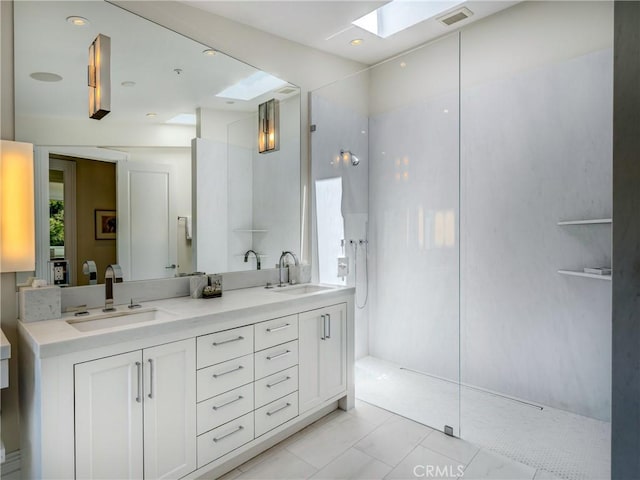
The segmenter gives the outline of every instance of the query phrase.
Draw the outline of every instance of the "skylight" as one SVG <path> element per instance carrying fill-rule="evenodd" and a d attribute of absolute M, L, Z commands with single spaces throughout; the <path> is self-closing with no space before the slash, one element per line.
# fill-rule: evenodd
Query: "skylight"
<path fill-rule="evenodd" d="M 401 0 L 393 0 L 393 1 L 354 21 L 353 24 L 382 38 L 386 38 L 425 20 L 432 18 L 458 5 L 465 3 L 464 1 L 456 0 L 423 1 Z"/>
<path fill-rule="evenodd" d="M 267 73 L 262 71 L 258 71 L 250 76 L 241 80 L 233 85 L 216 94 L 217 97 L 227 98 L 237 100 L 250 100 L 259 96 L 267 92 L 275 89 L 287 84 L 287 82 Z"/>
<path fill-rule="evenodd" d="M 167 124 L 190 125 L 196 125 L 196 115 L 189 113 L 183 113 L 177 115 L 170 119 L 166 121 Z"/>

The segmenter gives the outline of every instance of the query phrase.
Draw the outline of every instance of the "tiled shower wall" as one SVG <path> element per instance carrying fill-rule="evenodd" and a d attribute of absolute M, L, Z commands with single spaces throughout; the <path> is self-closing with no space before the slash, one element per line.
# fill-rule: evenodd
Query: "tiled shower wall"
<path fill-rule="evenodd" d="M 560 276 L 557 270 L 610 264 L 610 225 L 559 227 L 560 220 L 607 217 L 611 216 L 612 3 L 603 2 L 525 2 L 466 28 L 455 34 L 360 74 L 368 94 L 370 180 L 369 184 L 370 295 L 368 353 L 419 371 L 607 421 L 610 415 L 611 289 L 608 281 Z M 334 93 L 325 97 L 344 108 L 349 104 Z M 326 122 L 348 117 L 331 115 Z"/>

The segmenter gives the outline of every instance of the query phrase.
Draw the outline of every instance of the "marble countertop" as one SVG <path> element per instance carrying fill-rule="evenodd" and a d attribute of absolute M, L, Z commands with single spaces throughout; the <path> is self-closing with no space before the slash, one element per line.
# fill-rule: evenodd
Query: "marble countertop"
<path fill-rule="evenodd" d="M 11 345 L 2 330 L 0 330 L 0 360 L 4 360 L 10 358 L 11 358 Z"/>
<path fill-rule="evenodd" d="M 188 328 L 194 331 L 200 327 L 226 329 L 241 325 L 243 320 L 251 316 L 267 316 L 272 313 L 276 315 L 287 309 L 315 308 L 314 304 L 330 302 L 355 293 L 355 288 L 334 286 L 323 290 L 295 295 L 280 293 L 284 291 L 304 287 L 306 285 L 296 285 L 291 287 L 267 289 L 258 287 L 227 291 L 220 298 L 206 299 L 193 299 L 189 297 L 172 298 L 163 300 L 144 302 L 140 310 L 129 310 L 125 304 L 117 306 L 118 312 L 134 313 L 150 309 L 157 309 L 164 313 L 161 318 L 91 331 L 80 331 L 70 324 L 69 320 L 79 320 L 73 313 L 66 313 L 59 319 L 26 323 L 20 322 L 20 328 L 34 353 L 41 358 L 49 357 L 119 343 L 126 340 L 144 339 L 151 336 L 183 331 Z M 92 316 L 103 314 L 99 308 L 90 311 Z"/>

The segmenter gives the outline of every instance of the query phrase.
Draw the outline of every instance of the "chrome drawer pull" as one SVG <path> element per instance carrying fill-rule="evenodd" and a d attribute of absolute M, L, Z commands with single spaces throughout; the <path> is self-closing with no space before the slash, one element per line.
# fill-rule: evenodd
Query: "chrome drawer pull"
<path fill-rule="evenodd" d="M 327 318 L 328 332 L 326 336 L 326 339 L 330 339 L 331 337 L 331 316 L 330 314 L 326 314 Z"/>
<path fill-rule="evenodd" d="M 217 442 L 222 440 L 230 436 L 243 430 L 244 428 L 241 424 L 238 428 L 226 434 L 219 437 L 213 438 L 213 442 Z"/>
<path fill-rule="evenodd" d="M 290 350 L 286 350 L 286 351 L 280 354 L 272 356 L 267 356 L 266 359 L 269 360 L 274 360 L 282 357 L 287 355 L 291 353 L 291 351 Z"/>
<path fill-rule="evenodd" d="M 150 391 L 148 395 L 149 398 L 152 399 L 154 394 L 153 386 L 154 384 L 154 364 L 152 359 L 148 359 L 149 364 L 150 368 Z"/>
<path fill-rule="evenodd" d="M 270 412 L 266 412 L 267 417 L 268 416 L 271 416 L 291 406 L 291 405 L 292 404 L 287 402 L 285 405 L 275 410 Z"/>
<path fill-rule="evenodd" d="M 322 321 L 323 327 L 323 331 L 321 336 L 321 340 L 325 340 L 326 336 L 326 314 L 325 316 L 324 314 L 320 316 Z"/>
<path fill-rule="evenodd" d="M 141 369 L 142 365 L 141 362 L 135 362 L 135 363 L 137 370 L 137 391 L 136 402 L 141 403 L 142 401 L 142 393 L 141 395 L 142 387 L 142 374 Z"/>
<path fill-rule="evenodd" d="M 291 377 L 290 376 L 286 376 L 285 378 L 275 382 L 271 384 L 267 384 L 266 386 L 267 388 L 271 388 L 277 385 L 287 381 L 291 379 Z"/>
<path fill-rule="evenodd" d="M 239 336 L 236 338 L 234 338 L 220 342 L 213 342 L 212 345 L 214 346 L 218 346 L 226 344 L 243 340 L 244 338 L 243 336 Z"/>
<path fill-rule="evenodd" d="M 241 396 L 238 396 L 238 397 L 234 399 L 220 405 L 212 407 L 214 411 L 216 411 L 221 408 L 227 406 L 236 402 L 243 399 L 245 397 Z"/>
<path fill-rule="evenodd" d="M 212 374 L 213 378 L 217 378 L 234 372 L 241 370 L 245 367 L 241 365 L 237 367 L 228 371 L 216 374 Z"/>
<path fill-rule="evenodd" d="M 267 332 L 270 333 L 276 332 L 287 328 L 291 326 L 291 324 L 287 323 L 280 326 L 266 329 Z"/>

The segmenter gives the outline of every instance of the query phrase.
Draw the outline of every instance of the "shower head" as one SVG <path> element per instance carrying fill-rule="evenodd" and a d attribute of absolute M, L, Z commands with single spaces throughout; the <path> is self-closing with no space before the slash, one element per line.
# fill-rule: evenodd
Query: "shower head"
<path fill-rule="evenodd" d="M 353 166 L 357 166 L 360 162 L 360 159 L 350 151 L 348 150 L 342 150 L 341 149 L 340 154 L 341 157 L 344 162 L 348 162 L 350 161 Z"/>

